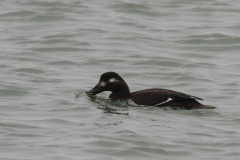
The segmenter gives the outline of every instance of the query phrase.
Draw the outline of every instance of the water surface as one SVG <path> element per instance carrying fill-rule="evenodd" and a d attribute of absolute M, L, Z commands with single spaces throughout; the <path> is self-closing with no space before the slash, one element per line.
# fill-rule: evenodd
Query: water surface
<path fill-rule="evenodd" d="M 0 159 L 9 160 L 35 159 L 39 160 L 67 159 L 71 160 L 84 159 L 166 159 L 170 160 L 179 159 L 196 159 L 200 160 L 221 159 L 240 159 L 240 113 L 239 102 L 240 36 L 239 9 L 240 5 L 238 1 L 207 0 L 201 1 L 182 0 L 174 1 L 156 0 L 152 1 L 142 0 L 85 1 L 37 0 L 18 0 L 14 1 L 2 0 L 0 4 L 0 76 Z M 119 102 L 113 102 L 108 99 L 109 92 L 100 94 L 97 99 L 91 99 L 83 93 L 95 86 L 101 74 L 108 71 L 114 71 L 120 74 L 128 84 L 131 91 L 149 88 L 166 88 L 190 94 L 204 99 L 203 104 L 217 106 L 216 110 L 175 110 L 170 108 L 138 107 L 129 107 Z M 84 96 L 75 98 L 74 92 Z"/>

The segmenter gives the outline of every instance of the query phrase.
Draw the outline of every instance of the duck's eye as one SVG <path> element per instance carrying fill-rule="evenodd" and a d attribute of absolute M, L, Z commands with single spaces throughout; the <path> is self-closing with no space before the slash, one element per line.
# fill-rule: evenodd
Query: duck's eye
<path fill-rule="evenodd" d="M 108 78 L 103 78 L 104 81 L 108 81 Z"/>
<path fill-rule="evenodd" d="M 108 82 L 113 83 L 118 81 L 114 78 L 112 78 L 108 80 L 110 81 Z"/>

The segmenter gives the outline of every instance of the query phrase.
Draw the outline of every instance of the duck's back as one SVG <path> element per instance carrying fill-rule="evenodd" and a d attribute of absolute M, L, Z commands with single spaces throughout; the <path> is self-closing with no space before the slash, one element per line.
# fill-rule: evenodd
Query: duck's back
<path fill-rule="evenodd" d="M 175 107 L 192 108 L 198 108 L 204 105 L 202 105 L 202 104 L 197 101 L 196 100 L 196 99 L 201 100 L 203 99 L 194 96 L 188 95 L 183 93 L 165 89 L 160 89 L 154 88 L 152 89 L 148 89 L 134 92 L 130 93 L 133 95 L 131 97 L 132 101 L 139 105 L 161 106 L 171 106 Z"/>

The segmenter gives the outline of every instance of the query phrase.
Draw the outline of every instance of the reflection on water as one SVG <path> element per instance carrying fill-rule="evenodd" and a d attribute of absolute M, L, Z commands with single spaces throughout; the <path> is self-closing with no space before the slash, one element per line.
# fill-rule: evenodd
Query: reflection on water
<path fill-rule="evenodd" d="M 88 99 L 90 101 L 96 104 L 97 104 L 97 108 L 103 110 L 104 113 L 111 114 L 115 114 L 128 115 L 130 114 L 125 111 L 128 111 L 128 106 L 126 102 L 124 101 L 114 101 L 110 99 L 107 99 L 103 97 L 95 95 L 88 95 L 84 93 L 85 94 L 79 95 L 81 94 L 77 94 L 76 98 L 84 97 Z"/>

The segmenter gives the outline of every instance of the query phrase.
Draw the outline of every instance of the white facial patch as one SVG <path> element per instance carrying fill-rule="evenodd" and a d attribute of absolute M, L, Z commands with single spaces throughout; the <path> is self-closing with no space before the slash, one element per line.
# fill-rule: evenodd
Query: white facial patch
<path fill-rule="evenodd" d="M 119 80 L 114 79 L 116 78 L 112 78 L 108 81 L 111 83 L 117 82 Z"/>
<path fill-rule="evenodd" d="M 102 81 L 100 83 L 100 87 L 105 87 L 106 85 L 106 83 Z"/>

